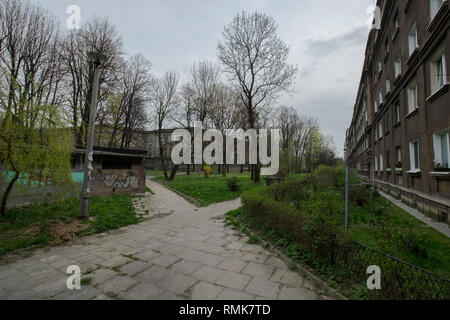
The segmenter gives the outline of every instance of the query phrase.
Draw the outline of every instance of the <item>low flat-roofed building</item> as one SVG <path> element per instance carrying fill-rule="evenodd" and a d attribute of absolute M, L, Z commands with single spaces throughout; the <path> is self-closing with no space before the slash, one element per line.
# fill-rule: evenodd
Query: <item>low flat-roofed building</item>
<path fill-rule="evenodd" d="M 133 150 L 123 150 L 95 147 L 93 161 L 93 171 L 91 177 L 91 190 L 94 195 L 107 196 L 117 194 L 134 194 L 145 193 L 146 181 L 146 174 L 145 163 L 148 157 L 147 151 Z M 72 155 L 72 169 L 75 182 L 82 183 L 84 178 L 83 167 L 85 159 L 85 150 L 75 149 Z"/>

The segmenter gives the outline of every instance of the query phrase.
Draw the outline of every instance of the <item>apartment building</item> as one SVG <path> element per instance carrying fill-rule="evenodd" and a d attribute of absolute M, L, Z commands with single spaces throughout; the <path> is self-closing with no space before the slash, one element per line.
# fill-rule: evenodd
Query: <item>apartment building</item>
<path fill-rule="evenodd" d="M 345 155 L 348 165 L 370 180 L 374 184 L 410 205 L 414 206 L 434 219 L 443 222 L 450 223 L 450 147 L 449 143 L 450 109 L 449 77 L 450 63 L 450 15 L 448 0 L 410 0 L 382 1 L 378 0 L 377 4 L 381 10 L 381 23 L 379 29 L 374 29 L 370 32 L 365 53 L 365 59 L 352 120 L 346 135 Z"/>

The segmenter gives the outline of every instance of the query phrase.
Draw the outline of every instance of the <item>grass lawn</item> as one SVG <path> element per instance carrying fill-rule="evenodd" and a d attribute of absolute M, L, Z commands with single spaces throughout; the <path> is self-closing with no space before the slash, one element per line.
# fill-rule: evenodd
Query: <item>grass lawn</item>
<path fill-rule="evenodd" d="M 72 239 L 76 237 L 90 234 L 99 233 L 129 225 L 138 223 L 140 220 L 135 214 L 132 202 L 132 197 L 128 195 L 120 195 L 112 197 L 93 197 L 91 201 L 91 210 L 90 215 L 93 219 L 86 221 L 80 221 L 77 219 L 79 207 L 79 200 L 68 200 L 51 203 L 44 203 L 37 205 L 18 208 L 8 209 L 5 217 L 0 217 L 0 257 L 14 250 L 36 246 L 41 247 L 50 244 L 56 245 Z"/>
<path fill-rule="evenodd" d="M 376 206 L 362 206 L 352 205 L 350 211 L 350 236 L 355 240 L 366 245 L 394 256 L 405 261 L 441 275 L 450 279 L 450 239 L 393 204 L 386 199 L 381 197 L 377 201 Z M 379 214 L 378 208 L 383 208 L 382 214 Z"/>
<path fill-rule="evenodd" d="M 164 172 L 161 170 L 147 170 L 146 176 L 147 174 L 147 176 L 158 177 L 164 176 Z M 169 173 L 170 175 L 170 172 Z"/>
<path fill-rule="evenodd" d="M 219 175 L 214 175 L 208 179 L 197 173 L 190 176 L 183 175 L 181 176 L 177 176 L 173 182 L 165 182 L 163 177 L 155 178 L 155 180 L 163 182 L 166 185 L 171 189 L 175 190 L 187 196 L 187 198 L 196 204 L 203 207 L 215 203 L 222 202 L 239 198 L 242 193 L 262 186 L 251 182 L 249 174 L 230 174 L 226 177 Z M 240 190 L 236 192 L 230 191 L 227 186 L 227 181 L 232 177 L 237 177 L 240 185 Z"/>

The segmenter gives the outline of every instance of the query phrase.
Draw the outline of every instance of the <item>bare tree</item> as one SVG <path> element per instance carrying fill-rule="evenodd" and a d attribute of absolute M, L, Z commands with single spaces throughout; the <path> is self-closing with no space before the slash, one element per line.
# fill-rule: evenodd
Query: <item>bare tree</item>
<path fill-rule="evenodd" d="M 191 84 L 194 101 L 194 107 L 193 109 L 196 121 L 206 122 L 209 114 L 214 106 L 216 90 L 218 85 L 219 71 L 219 67 L 213 63 L 204 61 L 193 65 L 191 72 Z"/>
<path fill-rule="evenodd" d="M 119 80 L 120 70 L 123 66 L 123 61 L 122 57 L 123 51 L 121 38 L 116 31 L 113 25 L 106 19 L 93 18 L 84 24 L 80 30 L 72 31 L 65 37 L 62 48 L 63 48 L 62 58 L 64 65 L 65 83 L 68 94 L 68 103 L 70 107 L 72 116 L 72 121 L 76 136 L 76 143 L 78 147 L 83 147 L 85 143 L 85 132 L 89 121 L 90 103 L 90 98 L 92 94 L 92 86 L 94 70 L 87 56 L 88 52 L 95 51 L 104 54 L 107 58 L 100 78 L 99 95 L 98 102 L 99 110 L 98 115 L 102 116 L 102 108 L 104 107 L 110 93 Z"/>
<path fill-rule="evenodd" d="M 233 22 L 224 28 L 223 35 L 224 41 L 218 43 L 218 56 L 223 65 L 225 70 L 229 75 L 235 86 L 240 92 L 240 97 L 247 110 L 250 129 L 255 129 L 259 114 L 259 107 L 270 101 L 274 101 L 283 92 L 288 90 L 293 83 L 297 71 L 296 67 L 287 63 L 289 48 L 277 35 L 277 26 L 273 18 L 258 12 L 250 13 L 243 12 L 234 18 Z M 254 181 L 259 183 L 260 177 L 259 166 L 254 166 Z"/>
<path fill-rule="evenodd" d="M 290 107 L 282 106 L 277 111 L 276 121 L 276 125 L 281 131 L 281 147 L 284 149 L 288 149 L 290 143 L 294 141 L 294 137 L 298 134 L 298 131 L 301 125 L 300 120 L 298 113 L 294 108 Z"/>
<path fill-rule="evenodd" d="M 167 150 L 168 141 L 164 131 L 167 121 L 170 120 L 176 109 L 177 101 L 177 94 L 179 79 L 178 75 L 174 72 L 167 72 L 160 78 L 156 78 L 151 81 L 150 90 L 150 103 L 153 114 L 153 119 L 157 128 L 159 149 L 159 153 L 164 173 L 165 179 L 168 180 L 169 178 L 165 159 Z"/>
<path fill-rule="evenodd" d="M 214 128 L 220 130 L 225 137 L 226 133 L 226 129 L 238 129 L 237 125 L 240 121 L 242 117 L 242 113 L 239 112 L 238 94 L 230 87 L 222 83 L 219 83 L 216 88 L 214 108 L 210 110 L 209 118 Z M 219 171 L 224 176 L 226 176 L 229 167 L 225 165 L 218 165 Z M 224 139 L 224 151 L 226 147 L 226 142 Z M 226 157 L 226 153 L 224 153 L 224 164 Z"/>
<path fill-rule="evenodd" d="M 298 162 L 298 166 L 299 170 L 302 170 L 304 162 L 306 162 L 308 162 L 308 158 L 306 154 L 307 150 L 312 150 L 311 146 L 315 135 L 319 130 L 318 120 L 316 118 L 305 116 L 301 118 L 300 126 L 298 131 L 294 138 L 295 149 L 296 154 L 296 158 Z M 307 168 L 310 164 L 306 163 Z"/>
<path fill-rule="evenodd" d="M 187 83 L 182 86 L 179 95 L 179 102 L 177 106 L 176 110 L 171 119 L 176 123 L 182 128 L 192 132 L 194 126 L 195 116 L 195 91 L 191 83 Z M 187 164 L 186 167 L 186 171 L 187 175 L 191 175 L 191 165 Z M 193 144 L 194 137 L 191 134 L 191 144 Z M 192 151 L 191 159 L 193 159 L 193 149 Z M 195 165 L 192 166 L 195 172 Z"/>
<path fill-rule="evenodd" d="M 109 140 L 109 147 L 119 147 L 122 149 L 129 149 L 133 141 L 134 131 L 144 129 L 147 122 L 147 117 L 145 108 L 149 100 L 149 89 L 151 82 L 150 68 L 151 64 L 141 55 L 131 56 L 120 71 L 119 81 L 108 101 L 107 106 L 103 112 L 103 116 L 99 121 L 101 129 L 105 126 L 110 127 Z"/>

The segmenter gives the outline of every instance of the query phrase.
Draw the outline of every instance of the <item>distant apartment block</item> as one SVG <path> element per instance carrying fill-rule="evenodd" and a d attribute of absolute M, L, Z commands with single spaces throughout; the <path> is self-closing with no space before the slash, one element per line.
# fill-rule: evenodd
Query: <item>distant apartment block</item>
<path fill-rule="evenodd" d="M 380 1 L 376 3 L 381 9 L 381 30 L 374 29 L 370 32 L 365 55 L 365 60 L 351 124 L 346 134 L 345 158 L 349 165 L 382 189 L 420 210 L 437 221 L 449 223 L 450 218 L 450 148 L 449 141 L 450 107 L 449 78 L 450 62 L 450 17 L 448 0 L 412 0 Z"/>

